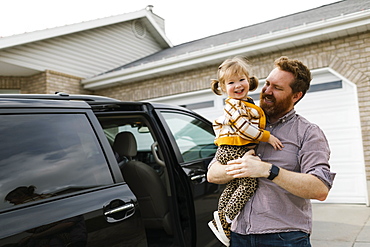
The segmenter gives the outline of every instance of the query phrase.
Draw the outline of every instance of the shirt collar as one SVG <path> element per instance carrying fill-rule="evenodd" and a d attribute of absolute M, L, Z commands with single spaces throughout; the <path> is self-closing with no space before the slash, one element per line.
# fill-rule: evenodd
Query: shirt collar
<path fill-rule="evenodd" d="M 283 116 L 284 117 L 279 118 L 279 120 L 274 123 L 270 123 L 268 116 L 267 117 L 267 122 L 270 124 L 277 124 L 285 122 L 293 118 L 294 117 L 296 112 L 294 108 L 293 109 Z"/>

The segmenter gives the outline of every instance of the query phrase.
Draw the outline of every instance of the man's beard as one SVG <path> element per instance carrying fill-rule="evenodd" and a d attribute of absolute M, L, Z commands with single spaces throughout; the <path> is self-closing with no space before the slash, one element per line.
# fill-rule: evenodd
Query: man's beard
<path fill-rule="evenodd" d="M 281 100 L 277 101 L 275 97 L 270 95 L 267 95 L 261 92 L 260 97 L 260 106 L 264 111 L 266 115 L 270 118 L 279 118 L 286 114 L 290 109 L 292 104 L 291 99 L 289 96 Z M 272 102 L 273 103 L 268 104 L 263 101 L 266 96 L 268 100 Z"/>

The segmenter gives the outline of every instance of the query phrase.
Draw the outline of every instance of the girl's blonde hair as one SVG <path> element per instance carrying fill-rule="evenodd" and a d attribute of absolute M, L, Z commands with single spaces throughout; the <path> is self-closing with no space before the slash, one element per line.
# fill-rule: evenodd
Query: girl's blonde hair
<path fill-rule="evenodd" d="M 227 59 L 218 67 L 217 76 L 218 79 L 211 79 L 211 88 L 214 93 L 218 95 L 222 95 L 226 90 L 225 79 L 233 75 L 244 75 L 247 77 L 249 84 L 249 91 L 254 91 L 258 86 L 258 78 L 251 76 L 249 72 L 251 68 L 246 58 L 239 56 L 229 59 Z"/>

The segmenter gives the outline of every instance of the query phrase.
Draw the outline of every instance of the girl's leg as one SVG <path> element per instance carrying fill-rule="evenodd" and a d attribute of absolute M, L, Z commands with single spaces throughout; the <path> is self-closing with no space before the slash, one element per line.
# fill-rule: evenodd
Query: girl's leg
<path fill-rule="evenodd" d="M 231 196 L 229 196 L 229 199 L 223 210 L 227 217 L 231 220 L 233 220 L 243 208 L 244 206 L 247 202 L 252 197 L 255 192 L 257 188 L 257 179 L 255 178 L 242 178 L 238 179 L 233 179 L 238 181 L 238 187 L 236 188 Z"/>

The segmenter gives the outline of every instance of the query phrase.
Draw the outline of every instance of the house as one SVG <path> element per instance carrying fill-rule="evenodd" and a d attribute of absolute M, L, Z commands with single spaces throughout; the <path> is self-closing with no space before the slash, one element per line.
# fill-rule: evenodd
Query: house
<path fill-rule="evenodd" d="M 0 39 L 0 88 L 4 92 L 11 90 L 21 93 L 52 93 L 56 91 L 97 94 L 128 101 L 150 101 L 182 105 L 200 113 L 211 120 L 221 113 L 224 97 L 214 95 L 210 90 L 210 80 L 216 76 L 217 67 L 224 59 L 237 55 L 246 55 L 254 67 L 254 74 L 261 80 L 261 86 L 273 66 L 273 61 L 282 55 L 301 60 L 311 69 L 313 76 L 311 88 L 303 100 L 296 105 L 297 112 L 321 127 L 327 136 L 332 152 L 330 163 L 337 174 L 333 188 L 326 202 L 337 203 L 361 203 L 370 205 L 370 106 L 368 99 L 370 92 L 370 2 L 361 0 L 344 0 L 316 8 L 174 46 L 166 38 L 164 30 L 164 20 L 154 14 L 150 7 L 136 12 L 63 27 L 7 37 Z M 258 89 L 252 96 L 258 100 Z"/>
<path fill-rule="evenodd" d="M 35 93 L 53 93 L 57 91 L 62 91 L 75 94 L 86 93 L 93 93 L 93 90 L 89 90 L 83 87 L 80 80 L 90 78 L 119 66 L 132 62 L 172 46 L 170 42 L 164 34 L 164 20 L 153 13 L 150 5 L 146 8 L 136 12 L 70 25 L 23 34 L 0 38 L 0 89 L 4 92 Z"/>

